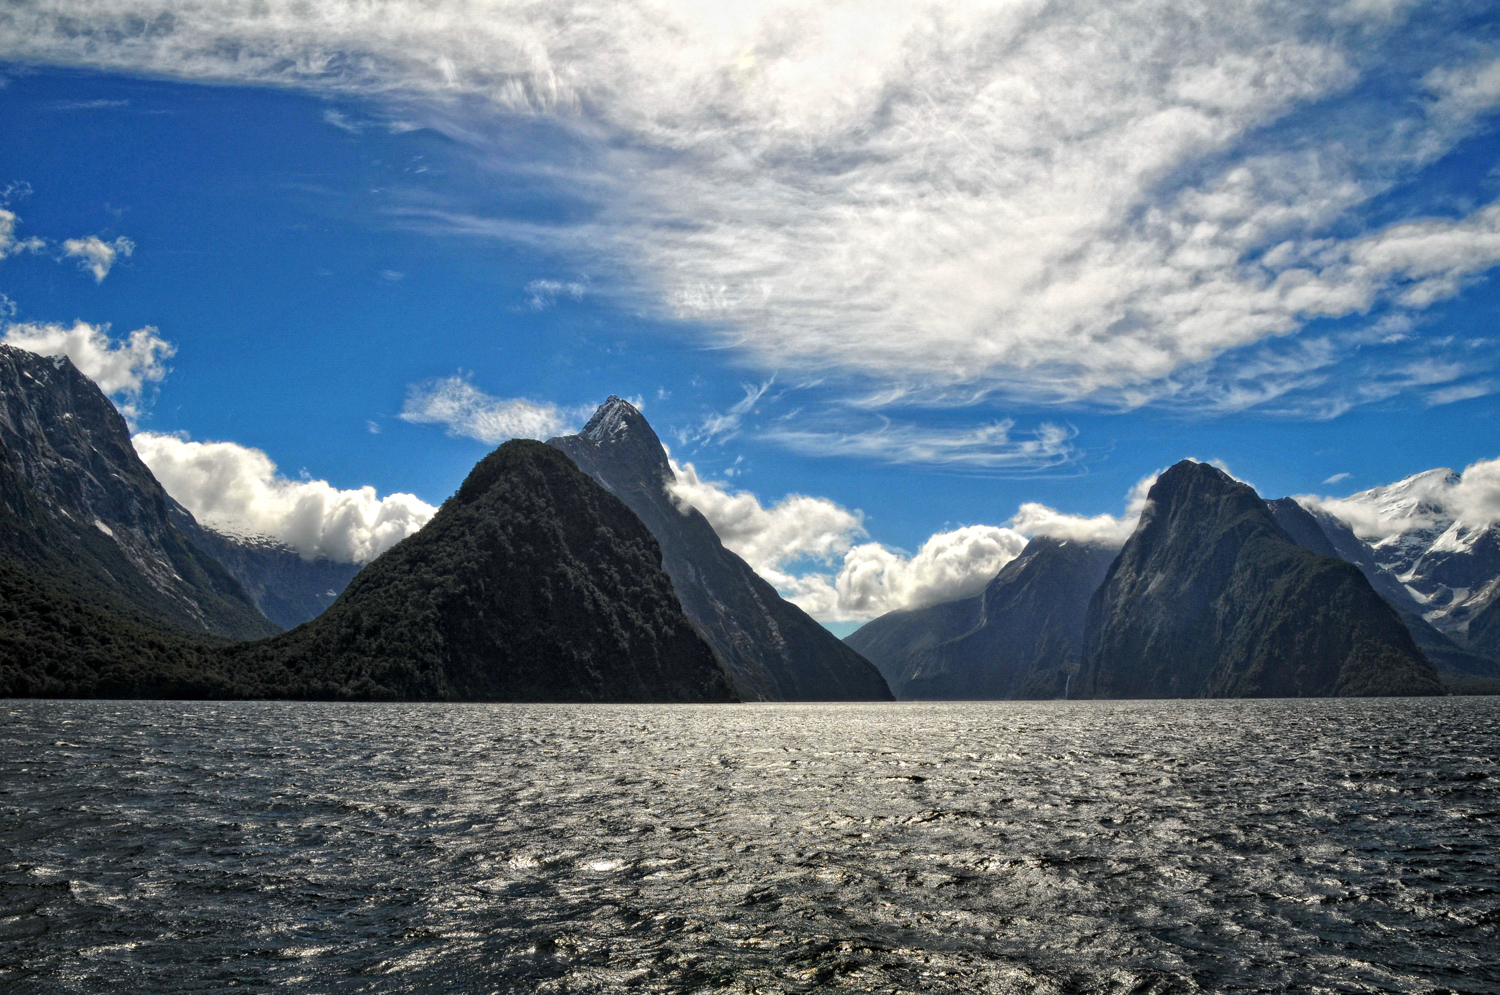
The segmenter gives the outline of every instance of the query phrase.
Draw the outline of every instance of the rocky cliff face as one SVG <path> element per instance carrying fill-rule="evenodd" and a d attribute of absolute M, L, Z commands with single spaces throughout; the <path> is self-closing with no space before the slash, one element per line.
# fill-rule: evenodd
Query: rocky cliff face
<path fill-rule="evenodd" d="M 1393 609 L 1379 597 L 1357 567 L 1338 559 L 1318 555 L 1293 543 L 1254 490 L 1207 464 L 1183 461 L 1162 474 L 1149 493 L 1149 506 L 1089 606 L 1079 692 L 1093 697 L 1161 697 L 1394 695 L 1442 693 L 1442 684 Z"/>
<path fill-rule="evenodd" d="M 50 589 L 151 625 L 163 621 L 189 631 L 231 638 L 257 638 L 277 631 L 230 573 L 191 543 L 170 518 L 171 501 L 133 449 L 126 423 L 105 395 L 65 358 L 48 358 L 0 345 L 0 558 L 15 570 L 43 579 Z"/>
<path fill-rule="evenodd" d="M 210 555 L 241 583 L 260 611 L 280 629 L 289 629 L 315 618 L 331 605 L 361 568 L 359 564 L 340 563 L 324 558 L 305 560 L 294 548 L 268 537 L 247 537 L 227 535 L 199 524 L 186 509 L 169 498 L 172 520 L 197 547 Z"/>
<path fill-rule="evenodd" d="M 551 439 L 548 444 L 567 454 L 583 470 L 632 508 L 661 544 L 664 567 L 689 618 L 722 659 L 740 696 L 746 700 L 890 700 L 890 693 L 882 676 L 871 664 L 795 606 L 784 600 L 738 556 L 725 548 L 710 524 L 696 509 L 680 510 L 666 489 L 672 473 L 659 439 L 639 411 L 618 397 L 611 397 L 595 414 L 580 435 Z"/>
<path fill-rule="evenodd" d="M 1055 698 L 1069 695 L 1081 661 L 1086 613 L 1091 598 L 1118 552 L 1117 548 L 1041 536 L 1033 538 L 1017 558 L 1006 565 L 979 596 L 911 611 L 892 612 L 868 623 L 845 640 L 879 667 L 899 699 L 954 699 Z"/>
<path fill-rule="evenodd" d="M 480 463 L 428 525 L 365 567 L 328 611 L 304 626 L 271 640 L 225 651 L 231 683 L 264 696 L 352 699 L 511 701 L 676 702 L 733 700 L 733 692 L 717 659 L 684 615 L 661 564 L 659 544 L 627 506 L 580 471 L 562 453 L 538 442 L 508 441 Z"/>
<path fill-rule="evenodd" d="M 1399 615 L 1421 650 L 1444 678 L 1500 677 L 1500 660 L 1489 659 L 1480 652 L 1468 650 L 1426 620 L 1424 602 L 1376 559 L 1375 551 L 1357 536 L 1345 522 L 1319 509 L 1308 510 L 1289 497 L 1266 503 L 1274 519 L 1298 545 L 1320 555 L 1335 556 L 1358 567 L 1374 589 Z"/>

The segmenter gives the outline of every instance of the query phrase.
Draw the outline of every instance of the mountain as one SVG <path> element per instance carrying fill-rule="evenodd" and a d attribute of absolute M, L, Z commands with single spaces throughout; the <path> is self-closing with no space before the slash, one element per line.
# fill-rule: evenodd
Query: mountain
<path fill-rule="evenodd" d="M 985 699 L 1066 697 L 1081 661 L 1087 607 L 1119 550 L 1115 547 L 1038 536 L 1032 539 L 1018 557 L 1005 566 L 980 595 L 916 610 L 891 612 L 867 623 L 845 641 L 878 666 L 899 699 Z"/>
<path fill-rule="evenodd" d="M 1469 647 L 1476 652 L 1482 653 L 1496 659 L 1500 659 L 1500 599 L 1493 601 L 1473 618 L 1469 626 L 1468 633 Z"/>
<path fill-rule="evenodd" d="M 105 395 L 65 357 L 42 357 L 14 347 L 0 345 L 0 563 L 43 582 L 52 591 L 152 628 L 163 621 L 187 631 L 236 639 L 258 638 L 279 631 L 258 609 L 241 584 L 218 562 L 195 546 L 171 520 L 172 501 L 134 451 L 126 422 Z"/>
<path fill-rule="evenodd" d="M 1320 555 L 1335 556 L 1358 567 L 1376 592 L 1395 609 L 1417 644 L 1441 675 L 1447 678 L 1500 677 L 1500 662 L 1465 648 L 1426 620 L 1423 603 L 1391 571 L 1377 563 L 1375 551 L 1356 535 L 1346 522 L 1319 508 L 1305 508 L 1291 497 L 1266 503 L 1274 519 L 1298 545 Z"/>
<path fill-rule="evenodd" d="M 1398 482 L 1363 491 L 1341 500 L 1340 505 L 1363 507 L 1381 520 L 1410 522 L 1410 527 L 1369 542 L 1375 561 L 1399 580 L 1420 603 L 1424 619 L 1461 642 L 1465 640 L 1470 620 L 1500 596 L 1500 525 L 1487 523 L 1471 524 L 1455 518 L 1438 497 L 1460 483 L 1462 476 L 1445 467 L 1413 475 Z"/>
<path fill-rule="evenodd" d="M 1166 470 L 1151 488 L 1145 513 L 1092 599 L 1087 615 L 1084 663 L 1078 680 L 1079 695 L 1106 698 L 1262 696 L 1266 697 L 1441 694 L 1444 687 L 1396 613 L 1352 564 L 1302 548 L 1281 528 L 1255 490 L 1207 464 L 1183 461 Z"/>
<path fill-rule="evenodd" d="M 740 697 L 745 700 L 891 700 L 890 692 L 877 669 L 795 606 L 786 601 L 741 558 L 725 548 L 706 518 L 695 509 L 679 507 L 666 488 L 674 476 L 660 441 L 638 409 L 614 395 L 599 408 L 579 435 L 551 439 L 548 444 L 567 454 L 581 469 L 630 506 L 660 543 L 664 567 L 689 618 L 722 659 Z"/>
<path fill-rule="evenodd" d="M 512 440 L 485 457 L 428 524 L 365 567 L 329 609 L 303 626 L 270 640 L 226 650 L 226 671 L 235 687 L 256 688 L 260 697 L 498 701 L 726 701 L 735 697 L 719 662 L 683 613 L 662 566 L 659 544 L 627 506 L 584 474 L 560 451 L 537 442 Z"/>
<path fill-rule="evenodd" d="M 269 537 L 228 535 L 199 524 L 185 508 L 170 499 L 169 511 L 175 524 L 197 547 L 211 556 L 239 581 L 262 614 L 281 629 L 290 629 L 314 618 L 331 605 L 361 568 L 359 564 L 339 563 L 324 557 L 306 560 L 294 548 Z"/>
<path fill-rule="evenodd" d="M 230 682 L 222 676 L 217 663 L 223 644 L 195 638 L 166 623 L 127 618 L 61 592 L 33 576 L 0 563 L 0 697 L 208 698 L 237 696 Z"/>

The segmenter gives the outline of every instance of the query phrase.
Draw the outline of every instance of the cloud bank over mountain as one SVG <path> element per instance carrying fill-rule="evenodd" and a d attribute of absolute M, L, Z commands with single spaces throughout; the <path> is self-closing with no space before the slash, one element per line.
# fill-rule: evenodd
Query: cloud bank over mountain
<path fill-rule="evenodd" d="M 476 115 L 546 114 L 591 153 L 556 175 L 598 206 L 582 223 L 522 224 L 428 201 L 413 208 L 437 228 L 539 242 L 605 257 L 658 313 L 690 319 L 764 369 L 832 373 L 887 403 L 1062 402 L 1331 416 L 1353 405 L 1405 392 L 1439 403 L 1490 391 L 1495 349 L 1431 342 L 1408 322 L 1500 264 L 1500 206 L 1470 198 L 1400 204 L 1391 195 L 1492 121 L 1500 99 L 1500 47 L 1478 4 L 1350 1 L 1313 5 L 1281 0 L 1212 6 L 1185 0 L 797 4 L 773 0 L 736 4 L 380 0 L 309 5 L 292 0 L 33 0 L 0 11 L 0 54 L 12 59 L 304 88 L 380 101 L 403 120 L 437 127 L 483 156 L 490 151 Z"/>
<path fill-rule="evenodd" d="M 262 451 L 229 442 L 198 442 L 171 435 L 143 432 L 132 436 L 135 449 L 169 494 L 187 508 L 202 524 L 231 534 L 268 536 L 292 546 L 306 559 L 324 557 L 340 562 L 366 563 L 422 527 L 437 509 L 410 494 L 396 493 L 379 497 L 373 487 L 341 490 L 322 480 L 291 480 L 281 475 L 275 463 Z"/>
<path fill-rule="evenodd" d="M 971 525 L 933 535 L 911 556 L 874 542 L 857 542 L 868 537 L 862 514 L 824 498 L 793 494 L 768 507 L 748 491 L 731 491 L 725 483 L 701 479 L 692 463 L 670 462 L 676 479 L 669 487 L 678 505 L 694 507 L 706 517 L 725 545 L 786 596 L 818 620 L 830 622 L 863 621 L 894 610 L 914 609 L 976 594 L 1024 548 L 1029 537 L 1042 534 L 1114 545 L 1123 544 L 1137 523 L 1155 474 L 1133 486 L 1124 516 L 1076 516 L 1036 503 L 1026 503 L 1005 526 Z"/>
<path fill-rule="evenodd" d="M 1342 498 L 1301 495 L 1296 499 L 1305 506 L 1320 508 L 1345 521 L 1360 538 L 1375 542 L 1415 529 L 1429 529 L 1440 523 L 1454 522 L 1469 529 L 1484 529 L 1500 521 L 1500 459 L 1476 461 L 1458 474 L 1447 468 L 1429 470 L 1389 485 L 1378 486 Z"/>
<path fill-rule="evenodd" d="M 4 327 L 3 343 L 46 356 L 67 356 L 80 371 L 99 385 L 100 389 L 113 397 L 127 419 L 138 417 L 141 394 L 146 385 L 159 382 L 171 371 L 166 362 L 175 352 L 174 346 L 159 335 L 156 328 L 149 326 L 133 331 L 125 340 L 115 340 L 108 333 L 108 325 L 94 325 L 78 320 L 70 327 L 55 323 L 10 323 Z"/>

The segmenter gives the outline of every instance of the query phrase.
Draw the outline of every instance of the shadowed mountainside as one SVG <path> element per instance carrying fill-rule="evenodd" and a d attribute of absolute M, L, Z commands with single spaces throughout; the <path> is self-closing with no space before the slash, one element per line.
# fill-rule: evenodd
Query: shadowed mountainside
<path fill-rule="evenodd" d="M 133 449 L 127 424 L 106 396 L 65 357 L 42 357 L 14 347 L 0 345 L 0 563 L 43 580 L 45 588 L 151 627 L 161 620 L 187 631 L 230 638 L 259 638 L 279 630 L 263 616 L 239 582 L 221 564 L 195 546 L 172 521 L 169 508 L 174 504 Z"/>
<path fill-rule="evenodd" d="M 800 609 L 785 600 L 740 557 L 725 548 L 706 518 L 697 509 L 680 509 L 666 489 L 673 474 L 660 441 L 638 409 L 613 395 L 600 407 L 579 435 L 551 439 L 548 444 L 566 453 L 582 469 L 629 506 L 661 544 L 663 568 L 670 577 L 686 614 L 722 659 L 742 700 L 890 700 L 891 694 L 877 669 Z"/>
<path fill-rule="evenodd" d="M 1295 543 L 1319 555 L 1335 556 L 1358 567 L 1376 592 L 1396 611 L 1419 647 L 1441 676 L 1449 680 L 1500 677 L 1500 662 L 1465 648 L 1423 618 L 1423 607 L 1399 579 L 1378 563 L 1371 547 L 1357 537 L 1346 523 L 1324 511 L 1306 509 L 1290 497 L 1266 502 L 1274 519 Z"/>
<path fill-rule="evenodd" d="M 977 596 L 915 610 L 891 612 L 866 624 L 845 640 L 876 664 L 900 699 L 959 699 L 1053 698 L 1066 696 L 1081 661 L 1087 607 L 1118 550 L 1109 546 L 1037 536 Z"/>
<path fill-rule="evenodd" d="M 661 565 L 658 543 L 627 506 L 577 469 L 564 454 L 539 442 L 514 440 L 485 457 L 428 524 L 365 567 L 333 605 L 315 620 L 277 638 L 226 651 L 233 682 L 270 697 L 506 701 L 726 701 L 735 697 L 719 663 L 684 615 Z"/>
<path fill-rule="evenodd" d="M 261 612 L 281 629 L 289 629 L 315 618 L 330 606 L 361 568 L 359 564 L 337 562 L 326 558 L 304 559 L 294 548 L 266 537 L 243 537 L 227 535 L 198 523 L 188 511 L 172 500 L 170 509 L 174 522 L 196 546 L 214 558 L 240 582 Z"/>
<path fill-rule="evenodd" d="M 1150 491 L 1147 509 L 1096 593 L 1088 611 L 1085 659 L 1078 693 L 1100 698 L 1442 694 L 1442 683 L 1395 612 L 1372 588 L 1357 566 L 1301 548 L 1283 531 L 1255 490 L 1208 465 L 1184 460 L 1162 474 Z"/>

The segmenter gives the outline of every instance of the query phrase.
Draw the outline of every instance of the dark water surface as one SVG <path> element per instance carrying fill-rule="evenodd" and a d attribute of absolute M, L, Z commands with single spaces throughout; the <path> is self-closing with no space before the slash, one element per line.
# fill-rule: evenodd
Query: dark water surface
<path fill-rule="evenodd" d="M 58 702 L 0 702 L 0 990 L 19 992 L 208 992 L 239 986 L 301 992 L 867 991 L 1050 992 L 1500 990 L 1500 699 L 608 707 Z"/>

